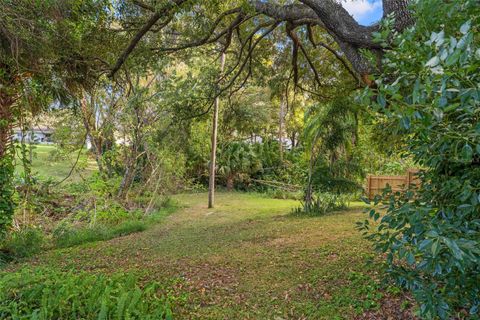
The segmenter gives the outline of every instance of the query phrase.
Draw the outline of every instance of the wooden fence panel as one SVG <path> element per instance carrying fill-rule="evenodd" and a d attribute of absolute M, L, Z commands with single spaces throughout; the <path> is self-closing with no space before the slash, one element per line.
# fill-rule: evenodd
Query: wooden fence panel
<path fill-rule="evenodd" d="M 380 176 L 368 175 L 367 179 L 366 188 L 366 194 L 369 199 L 373 199 L 374 196 L 382 193 L 385 188 L 389 185 L 393 192 L 405 190 L 404 189 L 412 184 L 418 185 L 420 182 L 416 174 L 419 171 L 412 169 L 407 171 L 405 175 L 399 176 Z"/>

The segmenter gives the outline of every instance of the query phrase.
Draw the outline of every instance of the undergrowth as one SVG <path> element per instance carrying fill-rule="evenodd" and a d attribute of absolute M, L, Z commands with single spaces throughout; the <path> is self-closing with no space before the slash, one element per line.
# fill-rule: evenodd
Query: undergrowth
<path fill-rule="evenodd" d="M 160 286 L 156 283 L 151 283 L 141 289 L 137 284 L 137 279 L 131 275 L 119 274 L 108 277 L 104 275 L 94 275 L 76 271 L 64 272 L 48 268 L 42 268 L 30 269 L 26 268 L 13 273 L 0 273 L 0 319 L 37 319 L 41 320 L 52 319 L 173 319 L 168 295 L 162 294 Z"/>
<path fill-rule="evenodd" d="M 34 255 L 44 250 L 58 248 L 64 248 L 71 247 L 91 242 L 108 240 L 119 237 L 146 230 L 149 226 L 160 222 L 173 212 L 177 210 L 178 206 L 171 201 L 164 202 L 164 207 L 149 215 L 134 215 L 119 222 L 110 222 L 100 221 L 94 224 L 79 224 L 75 221 L 63 220 L 54 228 L 52 233 L 47 235 L 42 230 L 27 227 L 18 231 L 12 232 L 4 239 L 0 243 L 0 266 L 4 264 Z"/>
<path fill-rule="evenodd" d="M 340 210 L 344 210 L 348 208 L 349 199 L 353 196 L 349 195 L 341 195 L 325 192 L 312 195 L 312 202 L 302 201 L 302 206 L 293 209 L 292 214 L 295 215 L 300 215 L 317 216 L 324 215 L 328 213 Z"/>

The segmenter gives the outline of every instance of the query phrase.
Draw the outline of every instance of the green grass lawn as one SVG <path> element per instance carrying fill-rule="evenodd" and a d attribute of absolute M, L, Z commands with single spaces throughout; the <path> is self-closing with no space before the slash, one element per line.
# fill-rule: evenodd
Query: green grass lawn
<path fill-rule="evenodd" d="M 25 265 L 34 265 L 105 274 L 128 273 L 137 275 L 145 285 L 154 281 L 167 285 L 173 302 L 173 309 L 176 319 L 345 319 L 368 318 L 368 314 L 380 315 L 393 310 L 383 310 L 385 305 L 397 312 L 407 305 L 397 290 L 386 290 L 379 285 L 378 263 L 369 263 L 377 259 L 369 244 L 355 229 L 355 221 L 366 218 L 359 208 L 335 213 L 321 217 L 295 217 L 289 214 L 290 210 L 300 204 L 296 201 L 271 199 L 256 194 L 234 193 L 219 193 L 216 198 L 217 204 L 216 209 L 207 209 L 207 194 L 187 194 L 175 196 L 184 207 L 147 231 L 107 241 L 91 243 L 76 247 L 51 251 L 26 261 Z"/>
<path fill-rule="evenodd" d="M 77 151 L 64 158 L 55 157 L 54 154 L 57 148 L 55 145 L 33 145 L 32 170 L 35 173 L 42 179 L 46 179 L 50 178 L 58 181 L 63 179 L 67 176 L 74 165 L 78 155 Z M 83 149 L 77 165 L 68 181 L 77 181 L 81 179 L 81 177 L 86 177 L 93 173 L 96 169 L 95 161 L 90 157 L 87 156 L 87 151 Z M 16 163 L 16 170 L 19 174 L 23 172 L 23 166 L 20 157 L 20 150 L 17 148 Z"/>

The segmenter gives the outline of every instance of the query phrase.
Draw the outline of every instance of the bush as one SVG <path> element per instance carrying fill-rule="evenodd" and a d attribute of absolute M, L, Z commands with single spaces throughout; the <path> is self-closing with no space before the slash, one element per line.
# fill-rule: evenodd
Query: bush
<path fill-rule="evenodd" d="M 46 268 L 39 268 L 35 269 L 23 269 L 14 273 L 0 273 L 0 319 L 123 319 L 172 319 L 172 313 L 170 309 L 168 299 L 159 293 L 160 288 L 158 284 L 150 284 L 142 289 L 136 285 L 136 280 L 133 276 L 118 275 L 108 278 L 103 275 L 94 275 L 79 271 L 62 272 Z"/>
<path fill-rule="evenodd" d="M 396 134 L 402 136 L 408 155 L 413 155 L 414 161 L 425 169 L 421 176 L 422 183 L 418 191 L 410 190 L 403 194 L 391 194 L 382 199 L 388 203 L 386 211 L 378 212 L 373 208 L 369 214 L 378 222 L 369 237 L 377 248 L 387 256 L 388 271 L 399 284 L 410 290 L 419 303 L 421 316 L 429 319 L 480 318 L 480 310 L 480 98 L 479 92 L 480 74 L 480 48 L 479 44 L 480 8 L 477 1 L 463 0 L 448 2 L 441 0 L 416 1 L 417 25 L 401 34 L 378 34 L 380 38 L 394 39 L 393 49 L 384 56 L 385 75 L 376 81 L 378 87 L 367 99 L 376 98 L 376 110 L 392 124 Z M 360 227 L 366 231 L 370 227 L 367 221 Z M 381 200 L 376 198 L 375 205 Z"/>
<path fill-rule="evenodd" d="M 325 192 L 323 193 L 317 193 L 312 196 L 312 201 L 310 205 L 308 202 L 303 202 L 301 207 L 294 209 L 293 213 L 296 214 L 319 215 L 323 215 L 334 211 L 346 209 L 349 198 L 349 195 L 342 195 Z"/>
<path fill-rule="evenodd" d="M 5 262 L 9 260 L 14 260 L 19 259 L 30 256 L 37 253 L 41 251 L 45 243 L 45 239 L 44 235 L 40 230 L 32 228 L 26 228 L 19 231 L 13 232 L 11 233 L 4 239 L 0 245 L 1 248 L 3 259 L 0 255 L 0 263 L 2 259 Z"/>

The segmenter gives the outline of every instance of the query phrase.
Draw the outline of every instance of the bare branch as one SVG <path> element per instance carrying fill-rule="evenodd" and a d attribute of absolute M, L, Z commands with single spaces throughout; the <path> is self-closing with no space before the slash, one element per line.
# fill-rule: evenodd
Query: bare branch
<path fill-rule="evenodd" d="M 227 77 L 240 65 L 246 45 L 248 44 L 249 46 L 248 52 L 251 49 L 253 36 L 254 37 L 257 33 L 257 32 L 264 28 L 268 27 L 274 24 L 276 22 L 272 21 L 267 21 L 267 22 L 259 24 L 247 37 L 241 44 L 240 50 L 238 56 L 236 63 L 226 72 L 225 71 L 224 75 L 218 80 L 221 81 Z"/>
<path fill-rule="evenodd" d="M 319 45 L 323 47 L 329 51 L 342 63 L 345 68 L 354 79 L 359 83 L 360 83 L 360 80 L 353 70 L 351 68 L 347 62 L 336 50 L 325 43 L 324 42 L 320 42 L 316 44 Z"/>
<path fill-rule="evenodd" d="M 281 22 L 275 21 L 272 26 L 259 36 L 259 37 L 251 46 L 248 51 L 247 55 L 244 60 L 239 69 L 228 83 L 216 94 L 215 98 L 217 97 L 232 86 L 243 71 L 246 65 L 250 60 L 253 52 L 256 46 L 277 27 L 280 23 Z"/>
<path fill-rule="evenodd" d="M 154 13 L 149 19 L 146 23 L 137 33 L 131 41 L 129 45 L 120 56 L 109 74 L 109 77 L 113 77 L 115 74 L 121 67 L 142 38 L 156 23 L 162 16 L 170 16 L 169 12 L 175 5 L 177 6 L 181 4 L 187 0 L 172 0 L 174 4 L 170 3 L 163 8 L 163 10 Z"/>
<path fill-rule="evenodd" d="M 219 40 L 222 36 L 226 35 L 241 24 L 251 18 L 251 16 L 245 18 L 239 8 L 234 8 L 236 9 L 229 10 L 222 13 L 211 26 L 206 36 L 195 41 L 187 43 L 174 47 L 155 48 L 151 50 L 163 52 L 170 52 L 183 50 L 189 48 L 201 46 L 209 43 L 213 43 Z M 214 34 L 215 30 L 219 24 L 225 17 L 234 13 L 238 13 L 236 18 L 228 27 L 212 38 L 210 37 Z"/>
<path fill-rule="evenodd" d="M 319 86 L 323 86 L 323 84 L 321 83 L 319 75 L 313 63 L 305 49 L 300 40 L 294 31 L 294 26 L 291 26 L 293 25 L 287 23 L 287 28 L 286 26 L 287 33 L 292 40 L 294 44 L 294 48 L 295 56 L 297 56 L 298 48 L 300 48 L 302 52 L 310 67 L 314 73 L 316 82 Z M 298 74 L 296 74 L 296 60 L 295 58 L 294 73 L 294 84 L 297 85 L 298 81 Z"/>
<path fill-rule="evenodd" d="M 146 10 L 153 12 L 155 12 L 155 8 L 154 7 L 147 4 L 142 1 L 138 0 L 131 0 L 133 4 L 134 4 Z"/>

